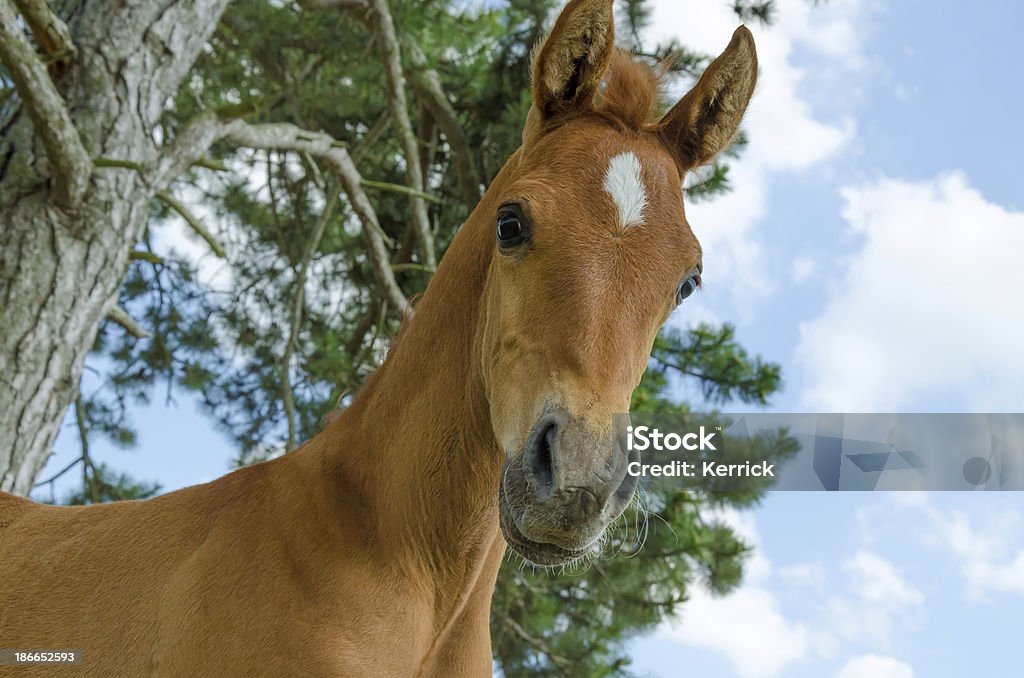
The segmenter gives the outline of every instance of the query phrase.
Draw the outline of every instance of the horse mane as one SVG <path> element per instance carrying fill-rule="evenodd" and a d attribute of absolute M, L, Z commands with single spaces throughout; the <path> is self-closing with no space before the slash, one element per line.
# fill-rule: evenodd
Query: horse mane
<path fill-rule="evenodd" d="M 601 87 L 595 97 L 594 112 L 636 132 L 646 131 L 658 123 L 664 111 L 662 98 L 663 87 L 670 64 L 667 60 L 652 66 L 623 50 L 615 49 Z"/>

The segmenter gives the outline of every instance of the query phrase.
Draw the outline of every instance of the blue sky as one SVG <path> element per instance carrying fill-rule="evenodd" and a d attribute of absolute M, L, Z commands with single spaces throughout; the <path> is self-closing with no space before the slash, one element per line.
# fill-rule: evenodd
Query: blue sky
<path fill-rule="evenodd" d="M 713 202 L 688 207 L 689 220 L 705 248 L 705 290 L 685 305 L 672 321 L 684 325 L 701 319 L 734 322 L 744 346 L 782 364 L 786 388 L 771 404 L 775 411 L 1024 411 L 1024 210 L 1020 164 L 1024 145 L 1018 121 L 1024 98 L 1019 75 L 1019 32 L 1024 6 L 1008 1 L 984 3 L 858 0 L 833 0 L 815 9 L 805 0 L 779 0 L 779 19 L 771 29 L 756 28 L 762 79 L 746 119 L 751 145 L 733 169 L 734 193 Z M 758 547 L 742 588 L 718 600 L 696 587 L 681 617 L 632 645 L 636 668 L 655 676 L 819 676 L 893 678 L 1021 674 L 1015 650 L 1024 616 L 1024 502 L 1018 494 L 974 493 L 772 493 L 756 511 L 720 515 Z M 168 489 L 211 479 L 225 472 L 232 450 L 188 397 L 180 394 L 177 406 L 140 408 L 133 417 L 141 432 L 140 451 L 123 452 L 97 442 L 96 456 L 141 478 L 157 479 Z M 658 0 L 650 37 L 675 37 L 708 53 L 723 49 L 735 24 L 726 1 Z M 64 427 L 49 473 L 75 457 L 78 443 L 72 427 Z M 178 232 L 168 225 L 164 245 L 188 248 Z"/>

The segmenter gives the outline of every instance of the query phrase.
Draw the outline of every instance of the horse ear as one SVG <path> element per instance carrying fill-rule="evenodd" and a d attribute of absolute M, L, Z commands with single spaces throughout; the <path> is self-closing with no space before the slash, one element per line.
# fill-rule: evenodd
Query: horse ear
<path fill-rule="evenodd" d="M 697 83 L 665 116 L 659 123 L 660 133 L 665 143 L 675 155 L 681 167 L 688 169 L 707 162 L 730 144 L 736 132 L 753 92 L 757 76 L 757 58 L 753 36 L 746 27 L 740 26 L 734 33 L 731 41 L 723 53 L 710 64 Z"/>
<path fill-rule="evenodd" d="M 572 0 L 562 11 L 549 35 L 535 53 L 532 66 L 532 84 L 533 106 L 543 119 L 572 110 L 588 106 L 609 64 L 614 44 L 613 0 Z"/>

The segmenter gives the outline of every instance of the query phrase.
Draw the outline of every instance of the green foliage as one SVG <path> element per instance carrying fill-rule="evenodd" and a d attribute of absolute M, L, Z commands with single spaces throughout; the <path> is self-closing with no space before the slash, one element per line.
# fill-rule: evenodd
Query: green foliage
<path fill-rule="evenodd" d="M 665 376 L 670 373 L 696 378 L 705 401 L 712 404 L 722 404 L 737 400 L 750 404 L 765 405 L 771 394 L 779 390 L 781 385 L 781 372 L 778 365 L 764 362 L 761 358 L 750 358 L 734 339 L 734 327 L 727 324 L 716 328 L 702 323 L 685 334 L 670 328 L 662 332 L 655 342 L 649 374 Z"/>
<path fill-rule="evenodd" d="M 764 25 L 771 24 L 774 20 L 777 7 L 774 0 L 734 0 L 732 4 L 733 10 L 741 20 L 748 22 L 757 22 Z"/>
<path fill-rule="evenodd" d="M 226 248 L 229 260 L 212 276 L 174 257 L 156 258 L 151 242 L 172 214 L 158 204 L 120 294 L 120 304 L 151 333 L 139 340 L 109 322 L 98 337 L 92 362 L 107 376 L 102 389 L 82 396 L 84 427 L 126 446 L 136 443 L 129 416 L 132 405 L 183 388 L 199 395 L 212 419 L 235 443 L 239 465 L 257 461 L 316 434 L 323 417 L 359 387 L 377 363 L 401 320 L 379 295 L 353 212 L 325 171 L 312 157 L 291 153 L 242 151 L 218 144 L 206 164 L 228 172 L 194 167 L 171 191 L 204 208 L 198 215 Z M 495 594 L 492 624 L 496 663 L 506 675 L 623 675 L 629 667 L 622 644 L 679 609 L 695 581 L 723 594 L 738 584 L 749 547 L 708 513 L 715 508 L 751 506 L 761 490 L 704 493 L 649 487 L 610 536 L 606 555 L 580 572 L 533 572 L 512 559 L 504 566 Z M 408 196 L 379 187 L 405 184 L 405 165 L 385 100 L 384 76 L 372 34 L 356 19 L 340 11 L 302 11 L 293 3 L 240 0 L 233 3 L 163 119 L 162 135 L 172 139 L 196 113 L 207 109 L 253 122 L 290 122 L 307 129 L 325 131 L 347 147 L 363 178 L 387 240 L 398 284 L 409 297 L 423 291 L 429 279 L 413 246 Z M 512 0 L 506 3 L 414 2 L 391 2 L 401 41 L 417 43 L 440 82 L 472 149 L 471 168 L 487 183 L 517 147 L 529 104 L 529 55 L 545 31 L 556 0 Z M 633 397 L 636 412 L 685 412 L 680 386 L 695 387 L 704 408 L 733 402 L 764 405 L 781 384 L 778 366 L 748 355 L 737 342 L 733 328 L 702 325 L 686 331 L 665 330 L 657 340 L 648 372 Z M 439 252 L 449 243 L 468 212 L 448 141 L 410 86 L 408 110 L 419 139 L 431 222 Z M 671 75 L 690 83 L 709 59 L 678 44 L 646 45 L 642 36 L 651 11 L 646 0 L 619 2 L 619 41 L 650 60 L 673 56 Z M 157 491 L 99 466 L 87 470 L 85 490 L 70 499 L 75 503 L 147 496 Z M 715 164 L 696 173 L 686 188 L 690 199 L 711 199 L 729 190 L 728 162 L 743 150 L 744 136 Z M 744 20 L 771 21 L 772 2 L 735 2 L 735 11 Z M 764 456 L 784 456 L 789 448 L 784 438 L 764 442 Z"/>

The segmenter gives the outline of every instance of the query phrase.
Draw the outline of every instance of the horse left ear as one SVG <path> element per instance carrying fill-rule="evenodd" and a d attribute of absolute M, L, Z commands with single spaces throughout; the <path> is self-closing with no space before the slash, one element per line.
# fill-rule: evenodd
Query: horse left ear
<path fill-rule="evenodd" d="M 665 116 L 658 125 L 662 139 L 673 153 L 684 170 L 706 163 L 730 144 L 736 132 L 753 92 L 757 76 L 757 58 L 753 36 L 745 26 L 740 26 L 734 33 L 730 43 L 721 55 L 710 64 L 697 83 Z"/>
<path fill-rule="evenodd" d="M 532 66 L 532 84 L 533 108 L 545 119 L 561 113 L 590 106 L 595 92 L 609 65 L 614 45 L 614 29 L 613 0 L 572 0 L 562 11 L 552 30 L 535 55 Z"/>

